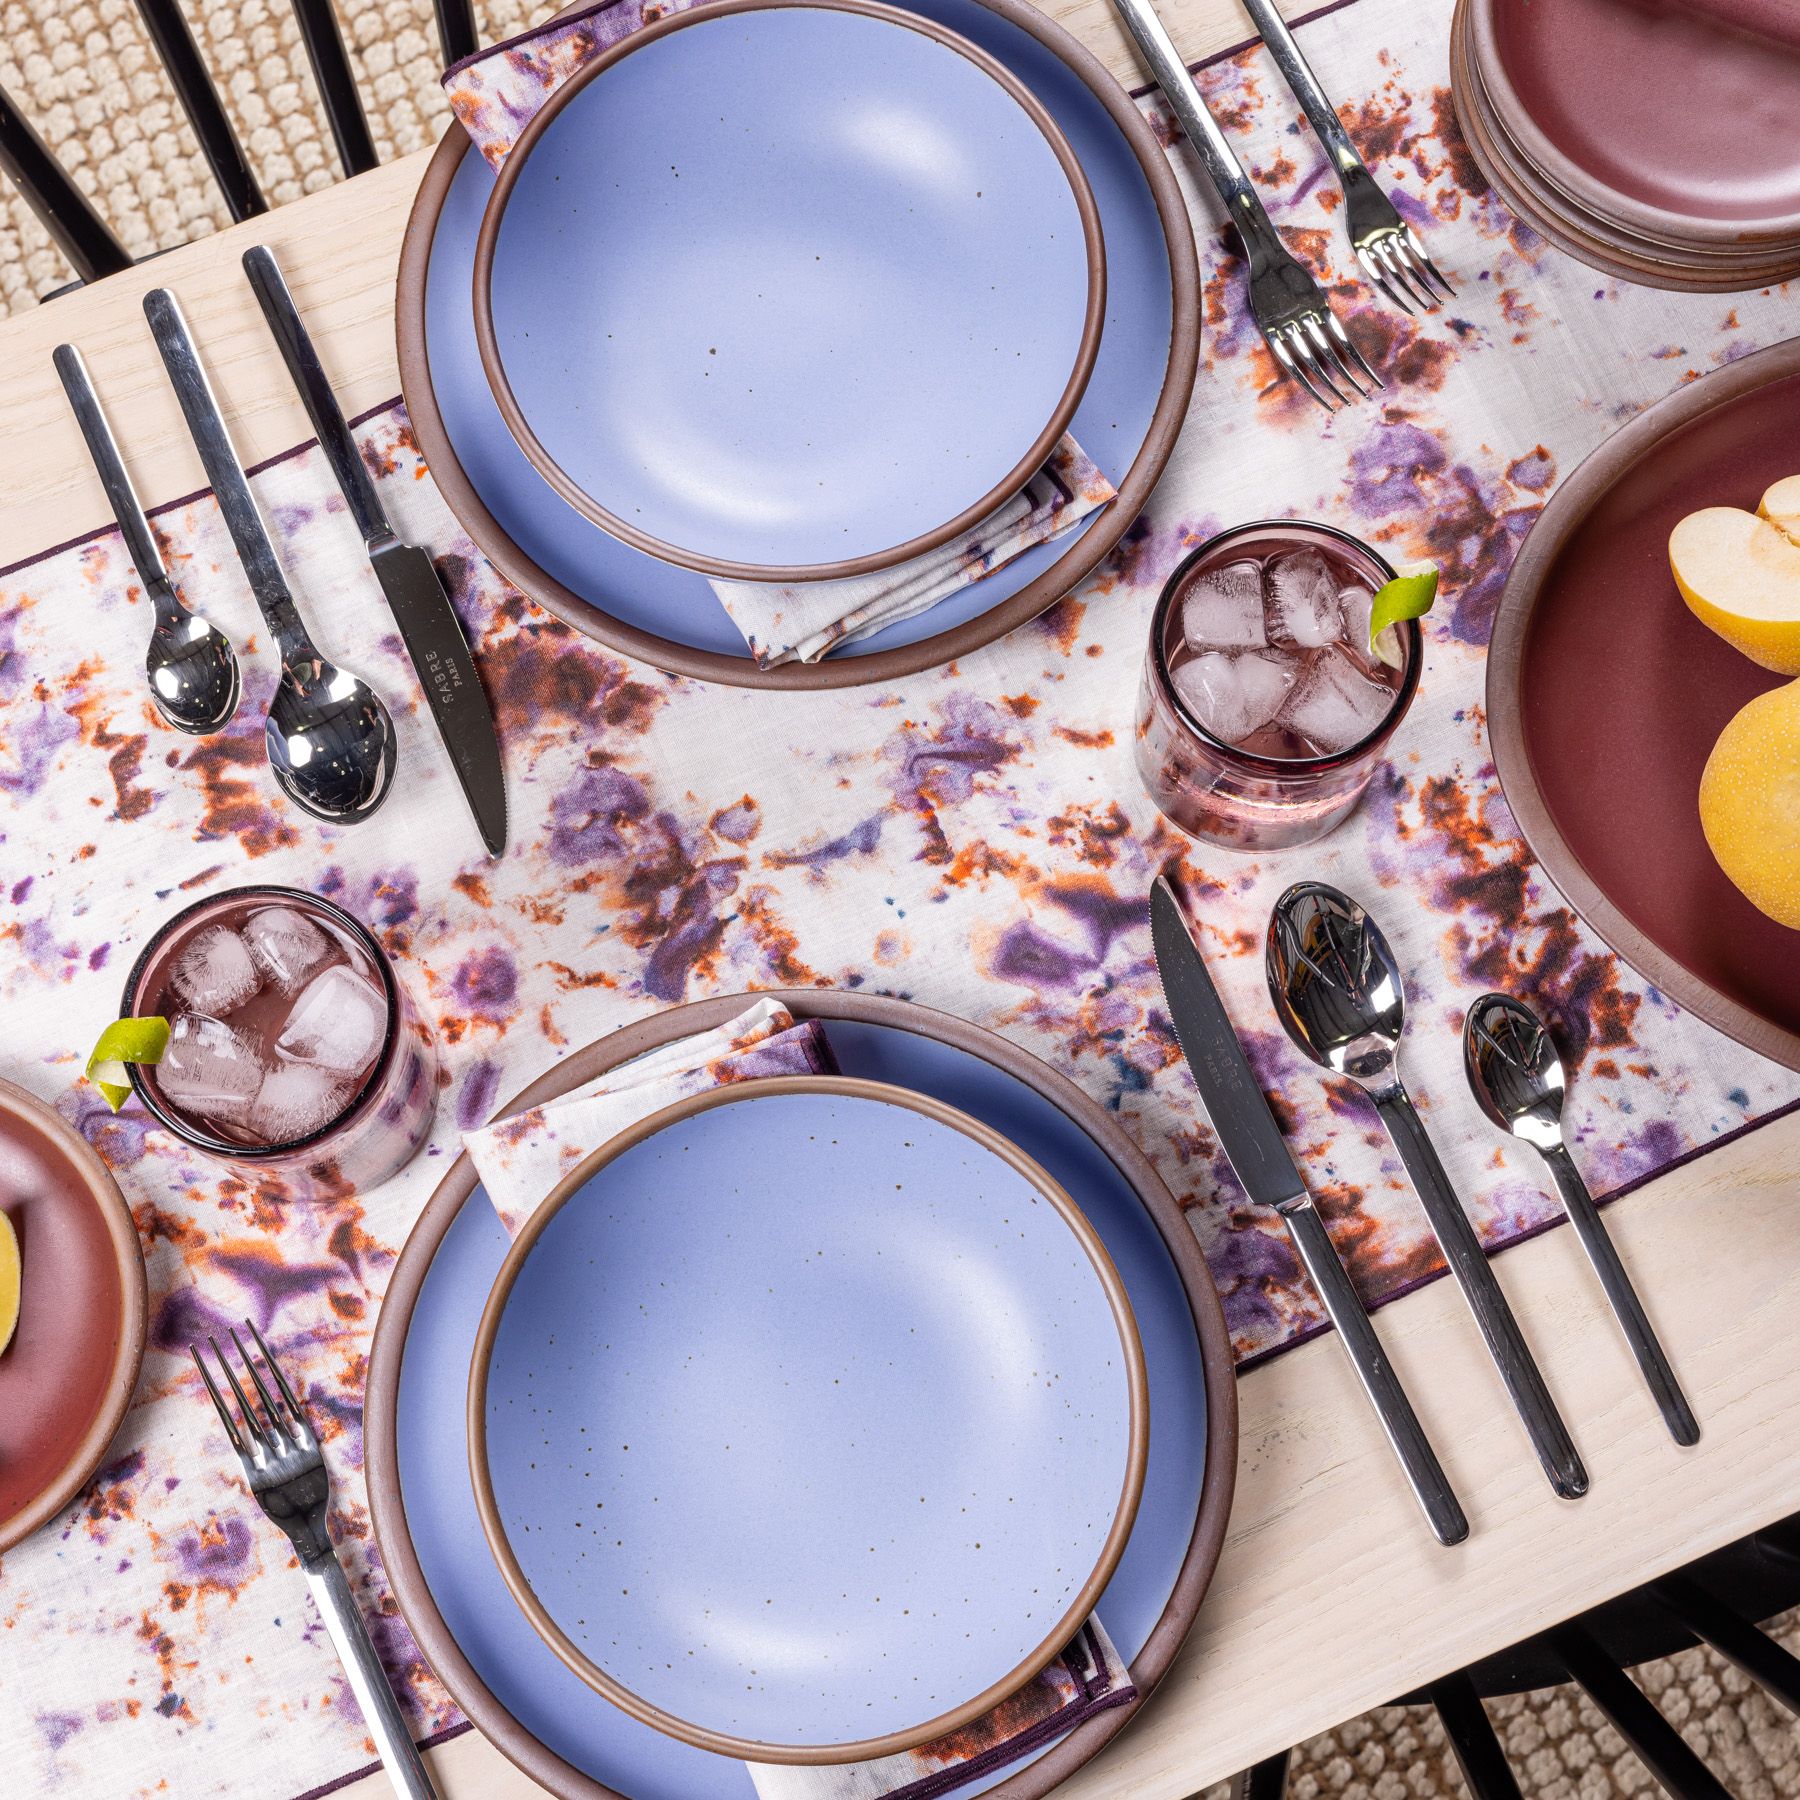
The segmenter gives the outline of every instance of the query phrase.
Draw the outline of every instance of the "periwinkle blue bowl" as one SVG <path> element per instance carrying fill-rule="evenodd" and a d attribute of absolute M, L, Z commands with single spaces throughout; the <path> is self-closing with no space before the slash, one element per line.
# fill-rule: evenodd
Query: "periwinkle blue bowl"
<path fill-rule="evenodd" d="M 1124 1551 L 1142 1485 L 1149 1430 L 1143 1356 L 1126 1291 L 1098 1237 L 1057 1183 L 987 1126 L 904 1090 L 839 1076 L 750 1083 L 693 1097 L 645 1122 L 578 1169 L 529 1221 L 497 1277 L 470 1365 L 471 1473 L 497 1562 L 538 1632 L 579 1676 L 640 1720 L 718 1753 L 767 1762 L 859 1761 L 941 1736 L 987 1711 L 1056 1654 L 1087 1615 Z"/>
<path fill-rule="evenodd" d="M 636 549 L 712 575 L 775 581 L 854 575 L 903 561 L 971 527 L 1034 474 L 1073 415 L 1096 360 L 1107 272 L 1098 211 L 1079 163 L 1045 108 L 1001 63 L 940 25 L 868 0 L 724 0 L 661 20 L 620 41 L 556 90 L 504 162 L 477 248 L 474 303 L 483 363 L 508 426 L 540 473 L 569 504 Z"/>

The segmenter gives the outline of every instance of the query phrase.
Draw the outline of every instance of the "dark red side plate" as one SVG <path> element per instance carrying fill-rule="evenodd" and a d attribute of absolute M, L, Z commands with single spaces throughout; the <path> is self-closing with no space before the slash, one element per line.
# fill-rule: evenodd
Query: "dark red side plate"
<path fill-rule="evenodd" d="M 1726 365 L 1650 407 L 1590 455 L 1551 499 L 1520 549 L 1496 617 L 1487 681 L 1490 737 L 1503 791 L 1534 856 L 1578 913 L 1626 961 L 1690 1011 L 1764 1055 L 1800 1070 L 1800 934 L 1773 923 L 1740 895 L 1715 865 L 1700 828 L 1697 799 L 1701 771 L 1721 729 L 1747 701 L 1784 681 L 1735 652 L 1688 613 L 1668 569 L 1668 533 L 1684 514 L 1710 504 L 1753 508 L 1770 482 L 1800 471 L 1800 340 L 1792 340 Z"/>
<path fill-rule="evenodd" d="M 21 1311 L 12 1341 L 0 1357 L 0 1552 L 20 1541 L 67 1505 L 98 1466 L 127 1409 L 144 1351 L 147 1315 L 145 1275 L 137 1232 L 123 1197 L 101 1159 L 52 1109 L 8 1083 L 0 1082 L 0 1202 L 19 1238 L 22 1263 Z"/>

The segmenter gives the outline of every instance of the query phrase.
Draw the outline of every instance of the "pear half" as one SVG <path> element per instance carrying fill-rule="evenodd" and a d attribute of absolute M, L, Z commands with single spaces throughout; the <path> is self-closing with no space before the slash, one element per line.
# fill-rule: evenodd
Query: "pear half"
<path fill-rule="evenodd" d="M 1800 680 L 1755 697 L 1736 714 L 1721 733 L 1705 765 L 1699 792 L 1700 820 L 1708 845 L 1723 872 L 1755 906 L 1779 923 L 1800 931 Z"/>
<path fill-rule="evenodd" d="M 1710 507 L 1686 516 L 1677 524 L 1669 540 L 1670 565 L 1680 594 L 1696 617 L 1751 660 L 1776 672 L 1800 676 L 1800 477 L 1776 483 L 1764 497 L 1759 515 L 1731 507 Z"/>
<path fill-rule="evenodd" d="M 19 1313 L 21 1282 L 21 1259 L 16 1233 L 7 1214 L 0 1209 L 0 1352 L 4 1351 L 12 1337 Z"/>

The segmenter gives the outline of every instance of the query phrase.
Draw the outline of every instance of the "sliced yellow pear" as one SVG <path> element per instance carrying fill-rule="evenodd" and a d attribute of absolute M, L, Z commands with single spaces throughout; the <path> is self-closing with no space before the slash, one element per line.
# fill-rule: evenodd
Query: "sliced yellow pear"
<path fill-rule="evenodd" d="M 1759 505 L 1759 514 L 1773 523 L 1791 538 L 1800 541 L 1800 475 L 1793 475 L 1776 482 L 1765 492 Z"/>
<path fill-rule="evenodd" d="M 16 1233 L 7 1214 L 0 1209 L 0 1353 L 4 1352 L 14 1333 L 19 1312 L 21 1284 L 21 1260 Z"/>
<path fill-rule="evenodd" d="M 1800 931 L 1800 680 L 1752 699 L 1724 728 L 1705 765 L 1699 791 L 1699 811 L 1704 836 L 1722 871 L 1756 907 L 1782 924 Z"/>
<path fill-rule="evenodd" d="M 1713 507 L 1688 515 L 1677 524 L 1669 540 L 1669 558 L 1675 581 L 1690 610 L 1705 624 L 1751 660 L 1777 672 L 1800 675 L 1800 544 L 1769 520 L 1736 508 Z"/>

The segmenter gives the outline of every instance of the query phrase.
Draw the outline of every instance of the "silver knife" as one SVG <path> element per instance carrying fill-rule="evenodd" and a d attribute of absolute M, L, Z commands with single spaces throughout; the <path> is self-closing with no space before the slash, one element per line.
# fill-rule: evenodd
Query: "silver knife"
<path fill-rule="evenodd" d="M 493 716 L 464 633 L 433 562 L 424 550 L 398 540 L 271 249 L 258 245 L 244 253 L 242 264 L 359 531 L 489 855 L 499 858 L 506 845 L 507 811 L 501 752 Z"/>
<path fill-rule="evenodd" d="M 1187 929 L 1178 900 L 1166 877 L 1158 877 L 1151 891 L 1153 951 L 1176 1035 L 1216 1134 L 1249 1198 L 1280 1215 L 1439 1543 L 1452 1546 L 1469 1536 L 1469 1523 L 1342 1264 L 1251 1069 L 1199 951 Z"/>

